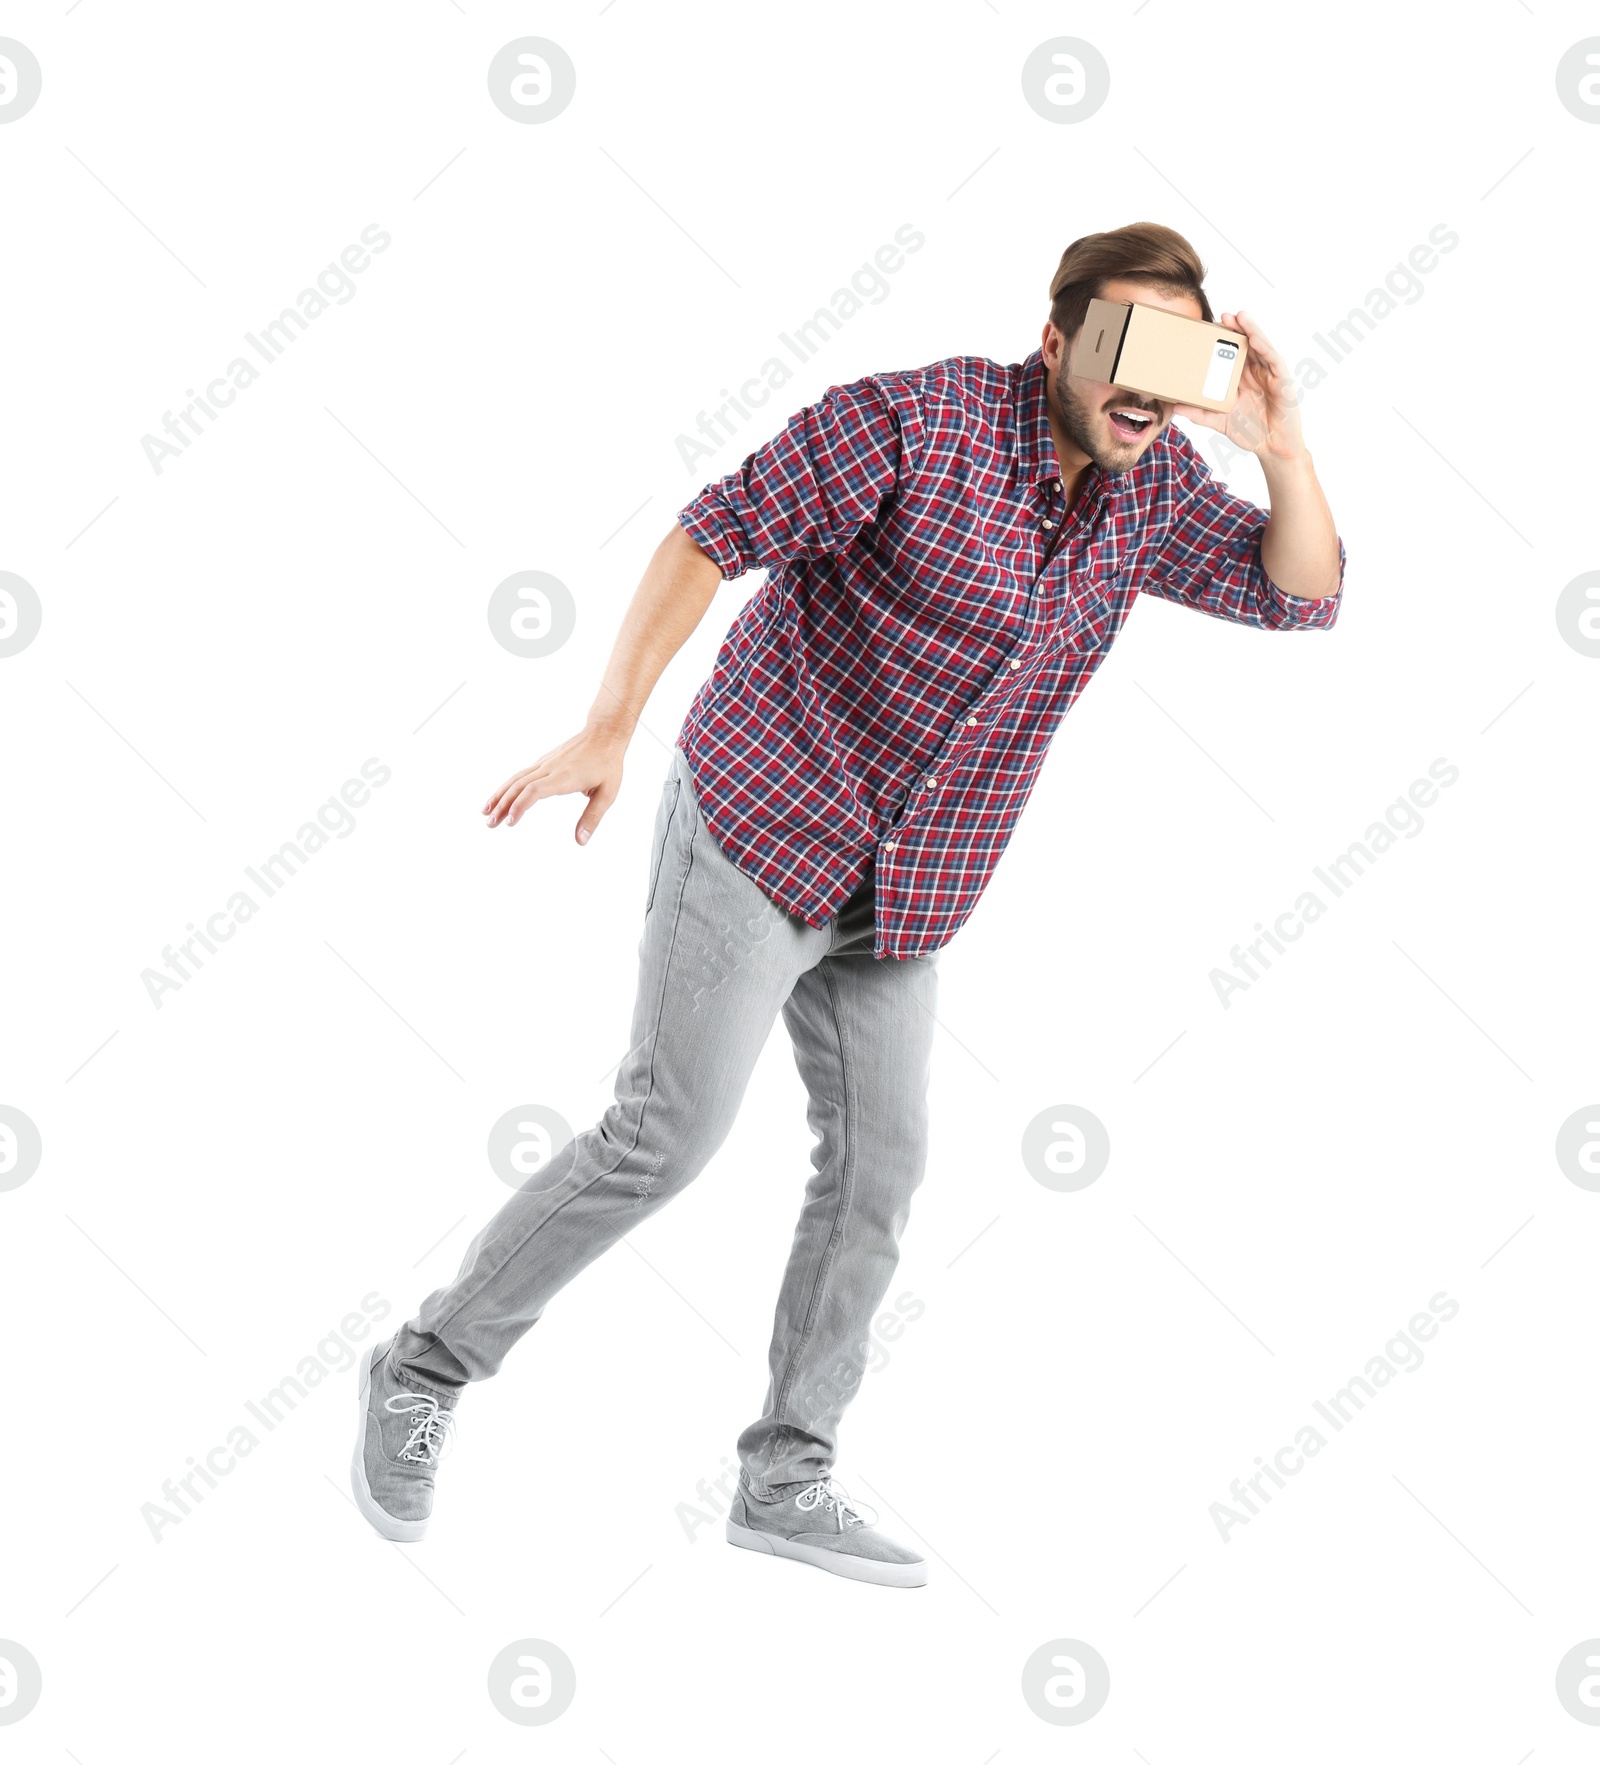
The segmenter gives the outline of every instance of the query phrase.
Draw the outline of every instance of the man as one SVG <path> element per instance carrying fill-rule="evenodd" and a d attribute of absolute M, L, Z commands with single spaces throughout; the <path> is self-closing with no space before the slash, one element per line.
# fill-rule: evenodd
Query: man
<path fill-rule="evenodd" d="M 508 1201 L 471 1244 L 459 1273 L 364 1364 L 353 1482 L 361 1509 L 386 1538 L 420 1539 L 431 1511 L 435 1470 L 462 1386 L 490 1376 L 567 1280 L 694 1178 L 724 1141 L 773 1018 L 782 1013 L 808 1093 L 814 1164 L 778 1299 L 764 1412 L 738 1438 L 740 1471 L 726 1533 L 732 1543 L 882 1585 L 923 1585 L 923 1558 L 883 1533 L 832 1477 L 838 1423 L 862 1375 L 871 1321 L 887 1290 L 926 1151 L 926 1101 L 938 953 L 970 915 L 1023 809 L 1054 730 L 1104 657 L 1140 591 L 1261 629 L 1326 629 L 1337 617 L 1346 554 L 1314 472 L 1283 363 L 1249 316 L 1221 315 L 1250 342 L 1239 398 L 1226 418 L 1073 377 L 1066 362 L 1091 297 L 1135 301 L 1211 321 L 1198 255 L 1169 228 L 1144 223 L 1078 239 L 1060 259 L 1041 348 L 1018 365 L 965 356 L 835 387 L 685 508 L 645 570 L 584 729 L 508 780 L 484 806 L 491 827 L 517 823 L 538 800 L 575 791 L 588 798 L 575 837 L 586 844 L 619 792 L 627 741 L 661 671 L 700 620 L 721 581 L 761 567 L 769 575 L 738 615 L 680 730 L 655 822 L 632 1032 L 611 1106 Z M 1172 415 L 1219 429 L 1261 461 L 1271 516 L 1214 482 Z"/>

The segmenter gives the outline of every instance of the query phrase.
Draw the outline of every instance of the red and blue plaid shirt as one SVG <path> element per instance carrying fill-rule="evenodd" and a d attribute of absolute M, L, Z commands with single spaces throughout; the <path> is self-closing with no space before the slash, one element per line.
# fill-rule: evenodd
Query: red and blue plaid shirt
<path fill-rule="evenodd" d="M 876 957 L 907 958 L 942 948 L 969 917 L 1015 827 L 1057 726 L 1104 658 L 1140 591 L 1261 629 L 1322 629 L 1336 621 L 1346 557 L 1340 541 L 1340 594 L 1317 600 L 1287 596 L 1268 579 L 1259 548 L 1268 513 L 1215 482 L 1190 440 L 1170 426 L 1123 475 L 1090 466 L 1069 516 L 1047 414 L 1042 352 L 1018 365 L 965 356 L 835 386 L 679 513 L 680 525 L 729 579 L 763 567 L 769 575 L 736 617 L 679 733 L 706 823 L 722 849 L 772 899 L 817 928 L 829 922 L 875 864 Z"/>

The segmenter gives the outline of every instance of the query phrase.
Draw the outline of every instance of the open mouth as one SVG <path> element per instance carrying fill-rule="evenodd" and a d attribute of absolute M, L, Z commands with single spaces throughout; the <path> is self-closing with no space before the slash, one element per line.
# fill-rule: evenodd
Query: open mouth
<path fill-rule="evenodd" d="M 1155 422 L 1155 414 L 1135 407 L 1119 407 L 1108 413 L 1108 419 L 1113 433 L 1119 440 L 1136 441 L 1146 434 Z"/>

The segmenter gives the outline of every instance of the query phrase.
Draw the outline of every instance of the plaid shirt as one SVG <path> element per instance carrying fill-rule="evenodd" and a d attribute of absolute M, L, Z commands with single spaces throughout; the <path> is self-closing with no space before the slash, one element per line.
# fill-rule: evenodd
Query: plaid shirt
<path fill-rule="evenodd" d="M 1336 621 L 1346 554 L 1340 541 L 1340 593 L 1318 601 L 1286 595 L 1268 579 L 1259 551 L 1268 513 L 1216 483 L 1190 440 L 1169 425 L 1128 473 L 1110 476 L 1091 464 L 1069 517 L 1048 419 L 1042 352 L 1018 365 L 965 356 L 835 386 L 679 513 L 679 524 L 729 579 L 759 568 L 769 575 L 737 615 L 679 733 L 706 823 L 725 853 L 766 895 L 816 928 L 827 924 L 875 865 L 876 957 L 906 958 L 940 949 L 968 919 L 1015 827 L 1057 726 L 1104 658 L 1140 591 L 1260 629 L 1322 629 Z"/>

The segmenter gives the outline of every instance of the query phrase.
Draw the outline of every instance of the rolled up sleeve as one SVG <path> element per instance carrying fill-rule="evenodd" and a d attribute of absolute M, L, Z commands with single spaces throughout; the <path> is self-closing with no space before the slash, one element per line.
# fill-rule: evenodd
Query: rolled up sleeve
<path fill-rule="evenodd" d="M 1346 558 L 1344 543 L 1339 539 L 1339 584 L 1334 594 L 1316 599 L 1289 595 L 1270 580 L 1261 558 L 1261 542 L 1270 514 L 1219 484 L 1187 437 L 1171 430 L 1173 519 L 1140 586 L 1143 592 L 1184 604 L 1211 616 L 1264 629 L 1326 629 L 1335 623 L 1342 600 Z"/>
<path fill-rule="evenodd" d="M 677 514 L 679 525 L 719 567 L 727 579 L 751 569 L 779 567 L 793 559 L 842 551 L 876 518 L 885 499 L 895 496 L 911 469 L 920 429 L 916 393 L 907 387 L 888 388 L 877 376 L 829 389 L 818 402 L 793 415 L 782 432 L 746 457 L 738 470 L 710 484 Z"/>

